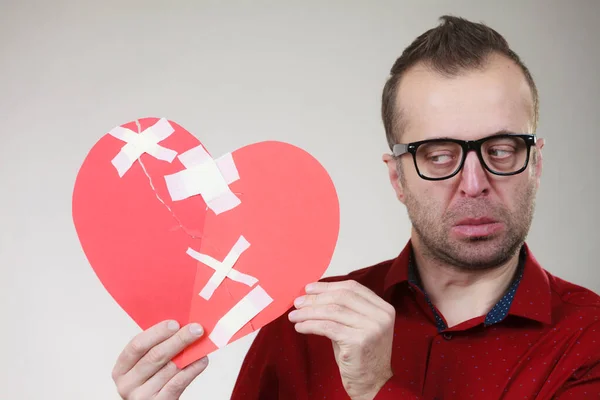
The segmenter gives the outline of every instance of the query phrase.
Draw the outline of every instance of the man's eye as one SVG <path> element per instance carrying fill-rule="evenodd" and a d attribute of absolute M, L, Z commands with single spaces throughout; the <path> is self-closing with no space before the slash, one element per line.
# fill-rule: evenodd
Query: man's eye
<path fill-rule="evenodd" d="M 429 160 L 434 163 L 439 164 L 447 163 L 452 161 L 453 157 L 452 154 L 444 153 L 442 154 L 434 154 L 429 156 Z"/>
<path fill-rule="evenodd" d="M 492 148 L 488 150 L 488 154 L 493 157 L 498 158 L 504 158 L 511 157 L 514 153 L 514 149 L 508 148 Z"/>

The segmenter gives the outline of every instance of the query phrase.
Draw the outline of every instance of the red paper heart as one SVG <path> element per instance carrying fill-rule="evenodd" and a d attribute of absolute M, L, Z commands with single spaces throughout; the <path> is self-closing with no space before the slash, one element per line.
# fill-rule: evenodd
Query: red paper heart
<path fill-rule="evenodd" d="M 164 177 L 186 169 L 177 157 L 171 162 L 157 159 L 145 152 L 121 178 L 111 161 L 126 143 L 107 133 L 89 152 L 77 176 L 73 194 L 73 220 L 83 249 L 93 269 L 108 292 L 143 330 L 163 320 L 175 319 L 182 325 L 192 322 L 199 322 L 206 330 L 205 336 L 174 359 L 178 366 L 183 367 L 217 349 L 208 336 L 219 319 L 253 289 L 249 286 L 226 278 L 208 301 L 198 295 L 215 271 L 186 254 L 188 247 L 222 261 L 241 235 L 251 244 L 239 258 L 233 268 L 258 279 L 258 283 L 274 301 L 270 304 L 232 337 L 230 343 L 262 327 L 289 309 L 306 284 L 322 277 L 330 262 L 339 232 L 339 203 L 334 186 L 328 174 L 316 159 L 303 150 L 286 143 L 271 141 L 248 145 L 233 152 L 232 156 L 240 178 L 228 186 L 242 202 L 236 207 L 218 215 L 210 209 L 200 195 L 172 202 Z M 200 145 L 200 141 L 176 123 L 169 121 L 175 132 L 158 144 L 180 154 Z M 140 133 L 157 122 L 158 118 L 145 118 L 121 126 Z"/>

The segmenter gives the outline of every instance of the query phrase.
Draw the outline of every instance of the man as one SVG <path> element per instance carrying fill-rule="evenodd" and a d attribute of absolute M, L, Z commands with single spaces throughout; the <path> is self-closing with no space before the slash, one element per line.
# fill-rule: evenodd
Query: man
<path fill-rule="evenodd" d="M 383 156 L 396 197 L 406 206 L 413 227 L 411 239 L 397 258 L 341 277 L 326 279 L 308 286 L 306 295 L 296 300 L 294 309 L 261 330 L 247 354 L 231 398 L 235 399 L 543 399 L 600 398 L 600 299 L 595 293 L 555 277 L 541 268 L 525 243 L 534 211 L 534 201 L 541 177 L 543 140 L 535 136 L 538 114 L 538 95 L 532 76 L 501 35 L 486 26 L 455 17 L 443 17 L 440 25 L 418 37 L 395 62 L 383 92 L 382 117 L 392 154 Z M 207 359 L 200 360 L 180 371 L 169 360 L 202 334 L 202 328 L 195 324 L 180 329 L 175 322 L 164 322 L 137 336 L 122 352 L 112 374 L 123 399 L 177 399 L 190 382 L 207 367 Z"/>

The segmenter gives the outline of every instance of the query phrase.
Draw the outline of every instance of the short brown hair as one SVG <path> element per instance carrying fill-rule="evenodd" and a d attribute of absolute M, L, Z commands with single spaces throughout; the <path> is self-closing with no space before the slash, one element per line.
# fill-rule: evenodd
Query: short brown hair
<path fill-rule="evenodd" d="M 382 117 L 388 143 L 391 149 L 404 129 L 400 111 L 395 109 L 398 85 L 404 72 L 417 63 L 425 63 L 437 72 L 449 76 L 454 76 L 464 70 L 484 68 L 491 53 L 498 53 L 507 57 L 515 62 L 522 70 L 532 92 L 533 102 L 534 132 L 537 126 L 539 110 L 538 92 L 532 76 L 528 69 L 515 52 L 511 50 L 505 38 L 496 31 L 482 23 L 475 23 L 459 17 L 445 15 L 440 18 L 441 23 L 436 27 L 427 31 L 415 39 L 403 52 L 391 68 L 390 75 L 384 87 L 382 97 Z"/>

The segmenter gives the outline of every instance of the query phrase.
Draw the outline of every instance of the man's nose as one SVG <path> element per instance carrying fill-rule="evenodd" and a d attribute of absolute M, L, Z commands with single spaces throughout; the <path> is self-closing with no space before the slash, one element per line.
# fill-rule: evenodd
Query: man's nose
<path fill-rule="evenodd" d="M 459 189 L 462 195 L 466 197 L 477 197 L 489 194 L 490 184 L 487 172 L 481 163 L 477 155 L 474 151 L 470 151 L 467 155 L 460 176 L 460 185 Z"/>

